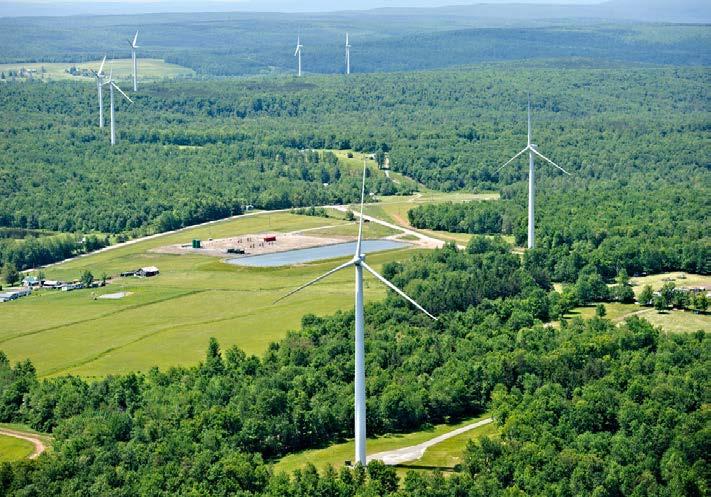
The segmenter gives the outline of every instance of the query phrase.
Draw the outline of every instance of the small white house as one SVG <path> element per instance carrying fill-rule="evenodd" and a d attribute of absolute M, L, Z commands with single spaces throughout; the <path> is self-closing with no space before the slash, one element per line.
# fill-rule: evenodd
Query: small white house
<path fill-rule="evenodd" d="M 33 288 L 31 287 L 41 286 L 41 282 L 37 277 L 33 276 L 26 276 L 22 281 L 23 286 Z"/>

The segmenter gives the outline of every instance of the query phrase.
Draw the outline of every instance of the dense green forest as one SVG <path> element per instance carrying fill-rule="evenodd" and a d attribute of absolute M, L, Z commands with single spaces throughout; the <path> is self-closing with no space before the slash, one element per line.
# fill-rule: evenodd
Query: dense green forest
<path fill-rule="evenodd" d="M 275 456 L 349 437 L 352 424 L 353 312 L 341 312 L 326 318 L 304 316 L 301 330 L 272 345 L 263 358 L 249 357 L 234 347 L 222 353 L 217 342 L 211 341 L 205 360 L 196 367 L 110 377 L 89 383 L 75 376 L 38 380 L 29 361 L 12 365 L 0 354 L 0 422 L 24 422 L 54 435 L 54 450 L 37 461 L 0 465 L 0 488 L 5 495 L 265 495 L 460 495 L 464 496 L 533 495 L 706 495 L 708 478 L 709 339 L 705 333 L 669 335 L 634 317 L 619 327 L 603 319 L 570 321 L 560 330 L 542 326 L 535 318 L 549 313 L 556 298 L 530 276 L 519 259 L 495 244 L 483 248 L 481 239 L 462 252 L 450 246 L 386 268 L 387 275 L 422 298 L 432 297 L 430 285 L 438 284 L 445 297 L 434 303 L 442 319 L 435 323 L 411 311 L 395 296 L 367 307 L 368 426 L 371 433 L 399 432 L 492 409 L 502 437 L 482 440 L 468 447 L 461 473 L 445 480 L 441 475 L 408 475 L 400 492 L 394 470 L 373 462 L 365 469 L 317 472 L 312 468 L 289 475 L 274 475 L 268 463 Z M 447 284 L 454 275 L 465 280 Z"/>
<path fill-rule="evenodd" d="M 304 45 L 304 71 L 314 73 L 344 73 L 345 31 L 350 32 L 352 70 L 361 73 L 430 69 L 493 61 L 542 59 L 581 58 L 598 63 L 708 65 L 711 60 L 711 31 L 707 25 L 613 23 L 600 20 L 540 19 L 540 5 L 529 15 L 513 23 L 509 14 L 495 19 L 482 17 L 487 6 L 407 13 L 394 11 L 297 15 L 246 13 L 207 13 L 124 16 L 65 17 L 60 24 L 52 17 L 0 18 L 0 44 L 4 47 L 0 62 L 77 62 L 100 59 L 104 54 L 118 58 L 128 56 L 126 38 L 140 28 L 140 56 L 158 58 L 192 68 L 200 75 L 222 76 L 297 71 L 293 53 L 298 32 Z M 533 9 L 519 6 L 518 11 Z"/>
<path fill-rule="evenodd" d="M 436 189 L 502 190 L 503 201 L 491 219 L 493 226 L 457 226 L 450 222 L 415 220 L 416 225 L 463 231 L 514 234 L 522 243 L 526 169 L 515 164 L 497 174 L 495 169 L 525 143 L 525 93 L 533 94 L 534 136 L 542 151 L 575 173 L 564 179 L 556 170 L 541 166 L 538 175 L 539 240 L 563 253 L 546 256 L 546 267 L 553 278 L 573 282 L 579 269 L 592 261 L 606 278 L 613 277 L 624 263 L 629 274 L 679 268 L 708 273 L 709 192 L 708 157 L 708 70 L 691 68 L 524 69 L 516 65 L 490 65 L 448 71 L 335 77 L 283 78 L 159 83 L 143 86 L 132 105 L 117 103 L 118 145 L 110 149 L 106 130 L 97 127 L 95 86 L 82 83 L 12 83 L 0 85 L 0 151 L 0 226 L 82 233 L 94 232 L 136 236 L 239 213 L 245 205 L 271 209 L 348 202 L 358 198 L 357 174 L 341 166 L 333 155 L 303 152 L 310 149 L 348 149 L 389 152 L 391 167 Z M 0 259 L 25 267 L 47 259 L 28 255 L 21 242 L 0 241 Z M 403 192 L 402 187 L 375 175 L 369 181 L 368 190 L 380 194 Z M 602 246 L 604 255 L 593 261 L 587 251 Z M 623 262 L 621 253 L 634 255 Z"/>

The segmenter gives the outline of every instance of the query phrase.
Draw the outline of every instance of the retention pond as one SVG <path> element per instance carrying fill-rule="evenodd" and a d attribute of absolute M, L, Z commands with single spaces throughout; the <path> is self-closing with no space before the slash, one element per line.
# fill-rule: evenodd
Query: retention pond
<path fill-rule="evenodd" d="M 354 254 L 356 246 L 356 241 L 337 244 L 261 255 L 240 257 L 228 259 L 226 263 L 242 266 L 271 267 L 290 265 L 347 256 Z M 410 245 L 403 242 L 388 240 L 363 240 L 361 249 L 363 253 L 369 253 L 406 247 Z"/>

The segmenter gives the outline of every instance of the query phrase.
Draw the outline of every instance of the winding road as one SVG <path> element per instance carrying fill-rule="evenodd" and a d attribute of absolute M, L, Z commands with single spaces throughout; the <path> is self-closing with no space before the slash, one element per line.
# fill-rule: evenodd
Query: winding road
<path fill-rule="evenodd" d="M 492 422 L 493 418 L 487 418 L 467 425 L 431 439 L 419 444 L 394 450 L 377 453 L 367 457 L 367 461 L 375 460 L 379 460 L 388 465 L 396 465 L 417 460 L 423 457 L 426 449 L 453 437 L 474 429 L 488 424 Z"/>
<path fill-rule="evenodd" d="M 47 449 L 44 443 L 37 434 L 4 428 L 0 428 L 0 435 L 21 439 L 32 443 L 34 447 L 34 451 L 29 457 L 29 459 L 35 459 Z"/>

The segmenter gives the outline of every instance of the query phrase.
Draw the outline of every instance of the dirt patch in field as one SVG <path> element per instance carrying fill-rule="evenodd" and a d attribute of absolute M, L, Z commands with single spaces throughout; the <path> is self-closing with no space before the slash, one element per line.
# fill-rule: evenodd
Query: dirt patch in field
<path fill-rule="evenodd" d="M 218 239 L 200 241 L 201 248 L 193 248 L 191 241 L 184 243 L 164 246 L 151 250 L 151 252 L 167 254 L 198 254 L 216 257 L 235 257 L 267 254 L 335 244 L 353 240 L 353 236 L 313 236 L 296 233 L 283 233 L 266 232 L 255 234 L 250 234 Z M 228 252 L 231 248 L 232 252 Z M 240 253 L 243 249 L 244 253 Z"/>

